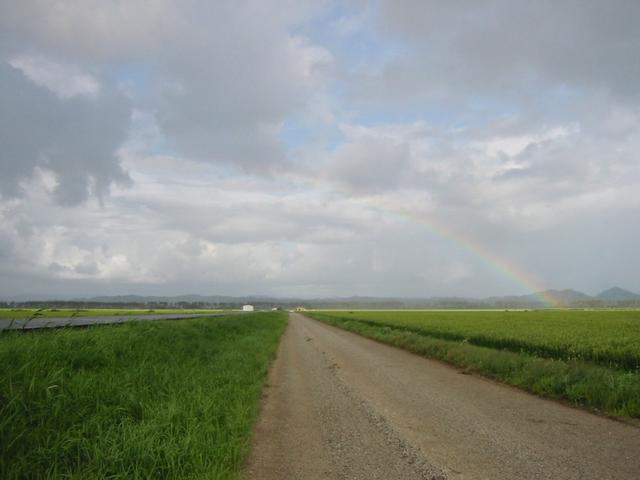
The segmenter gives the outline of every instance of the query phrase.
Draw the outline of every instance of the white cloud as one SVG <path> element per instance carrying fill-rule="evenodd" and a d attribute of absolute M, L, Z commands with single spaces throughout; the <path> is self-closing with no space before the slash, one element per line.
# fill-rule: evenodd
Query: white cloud
<path fill-rule="evenodd" d="M 565 137 L 578 132 L 579 128 L 571 125 L 569 126 L 557 126 L 549 129 L 545 129 L 540 132 L 526 135 L 501 136 L 492 138 L 482 142 L 478 142 L 476 145 L 484 150 L 487 155 L 495 156 L 505 155 L 511 157 L 515 156 L 521 153 L 530 146 L 547 141 L 551 141 Z"/>
<path fill-rule="evenodd" d="M 94 99 L 100 92 L 100 83 L 92 76 L 81 71 L 78 67 L 71 65 L 64 65 L 43 57 L 27 55 L 20 55 L 8 60 L 11 66 L 20 70 L 36 85 L 45 87 L 62 99 L 68 99 L 77 96 L 86 96 Z"/>

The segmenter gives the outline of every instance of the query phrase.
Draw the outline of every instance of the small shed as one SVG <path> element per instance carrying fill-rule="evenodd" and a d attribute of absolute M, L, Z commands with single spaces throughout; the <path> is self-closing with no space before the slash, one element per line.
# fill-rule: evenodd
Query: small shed
<path fill-rule="evenodd" d="M 243 305 L 242 310 L 243 311 L 247 312 L 251 312 L 254 311 L 254 306 L 252 305 Z"/>

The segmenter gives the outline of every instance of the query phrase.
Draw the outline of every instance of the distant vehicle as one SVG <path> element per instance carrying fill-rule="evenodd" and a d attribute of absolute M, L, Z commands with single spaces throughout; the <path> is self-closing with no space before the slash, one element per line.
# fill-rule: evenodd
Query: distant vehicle
<path fill-rule="evenodd" d="M 242 307 L 242 311 L 249 312 L 250 312 L 254 311 L 254 306 L 252 305 L 245 305 Z"/>

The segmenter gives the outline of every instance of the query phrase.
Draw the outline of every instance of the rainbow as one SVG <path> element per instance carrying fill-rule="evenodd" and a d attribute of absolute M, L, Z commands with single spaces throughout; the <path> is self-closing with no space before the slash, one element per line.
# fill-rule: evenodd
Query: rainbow
<path fill-rule="evenodd" d="M 423 228 L 432 236 L 448 242 L 469 253 L 491 269 L 512 283 L 532 293 L 545 307 L 558 308 L 562 307 L 561 303 L 554 296 L 549 293 L 543 284 L 532 275 L 525 272 L 512 262 L 494 253 L 480 243 L 464 236 L 446 225 L 431 218 L 427 219 L 418 214 L 403 208 L 369 203 L 375 211 L 391 217 L 397 217 Z M 334 185 L 328 186 L 328 191 L 344 198 L 350 198 L 353 192 L 341 191 Z M 315 188 L 319 186 L 316 181 Z"/>
<path fill-rule="evenodd" d="M 533 293 L 536 298 L 547 307 L 557 308 L 561 306 L 558 300 L 548 292 L 542 283 L 516 266 L 513 262 L 499 256 L 481 244 L 463 236 L 449 227 L 432 219 L 426 219 L 411 211 L 398 209 L 391 209 L 377 206 L 377 210 L 387 214 L 400 217 L 427 230 L 433 236 L 444 240 L 470 253 L 484 264 L 509 281 Z"/>

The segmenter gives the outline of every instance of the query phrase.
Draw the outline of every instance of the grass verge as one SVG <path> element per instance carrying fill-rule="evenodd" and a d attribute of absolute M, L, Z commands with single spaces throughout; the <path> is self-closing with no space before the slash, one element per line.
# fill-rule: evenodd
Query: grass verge
<path fill-rule="evenodd" d="M 515 352 L 474 345 L 464 341 L 455 341 L 436 338 L 400 327 L 315 312 L 306 312 L 310 317 L 393 346 L 399 347 L 424 356 L 434 358 L 547 397 L 568 401 L 575 405 L 590 408 L 610 415 L 640 418 L 640 373 L 632 371 L 623 371 L 577 360 L 563 360 L 538 357 L 524 352 Z"/>
<path fill-rule="evenodd" d="M 0 332 L 0 479 L 78 478 L 140 479 L 159 478 L 236 479 L 248 448 L 249 440 L 268 366 L 286 324 L 286 313 L 276 312 L 189 320 L 130 323 L 121 325 L 33 332 Z"/>

